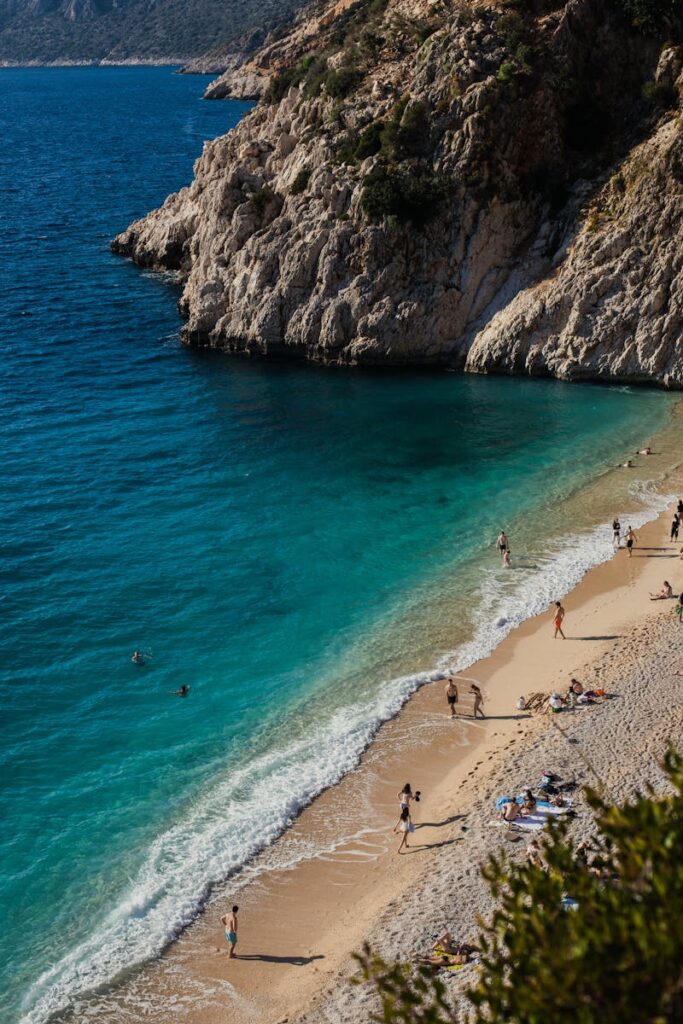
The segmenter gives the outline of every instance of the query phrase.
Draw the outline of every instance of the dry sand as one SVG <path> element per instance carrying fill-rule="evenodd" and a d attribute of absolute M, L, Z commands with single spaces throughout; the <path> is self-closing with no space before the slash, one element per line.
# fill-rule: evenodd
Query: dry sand
<path fill-rule="evenodd" d="M 218 889 L 197 921 L 159 961 L 110 993 L 78 1007 L 71 1019 L 81 1020 L 95 1012 L 98 1021 L 186 1021 L 204 1024 L 296 1021 L 367 1021 L 367 992 L 346 983 L 354 968 L 351 953 L 367 939 L 388 957 L 406 957 L 429 948 L 431 935 L 446 926 L 462 941 L 476 937 L 475 917 L 492 906 L 477 868 L 502 843 L 521 857 L 527 842 L 510 843 L 508 831 L 491 826 L 495 796 L 538 783 L 544 767 L 591 783 L 590 763 L 615 798 L 622 798 L 646 778 L 655 782 L 666 739 L 683 740 L 682 678 L 672 674 L 683 662 L 678 650 L 683 628 L 673 616 L 674 602 L 650 602 L 648 596 L 667 576 L 678 594 L 683 588 L 683 564 L 669 539 L 670 512 L 642 529 L 632 560 L 623 549 L 608 563 L 591 570 L 565 601 L 567 641 L 552 640 L 552 612 L 527 622 L 466 673 L 482 685 L 487 721 L 472 720 L 470 698 L 461 698 L 458 721 L 448 720 L 443 684 L 426 685 L 381 732 L 357 769 L 312 804 L 274 846 L 262 853 L 237 879 Z M 605 704 L 555 716 L 517 713 L 516 698 L 535 690 L 566 689 L 570 674 L 617 695 Z M 397 856 L 398 839 L 392 831 L 398 815 L 397 790 L 408 780 L 425 795 L 413 814 L 417 826 L 409 852 Z M 229 960 L 219 919 L 234 900 L 240 904 L 239 960 Z M 576 831 L 590 827 L 579 799 Z"/>

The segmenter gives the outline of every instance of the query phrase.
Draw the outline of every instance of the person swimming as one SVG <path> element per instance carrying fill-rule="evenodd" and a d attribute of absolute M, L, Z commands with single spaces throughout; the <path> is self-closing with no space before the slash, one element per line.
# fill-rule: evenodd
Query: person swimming
<path fill-rule="evenodd" d="M 142 665 L 146 662 L 143 655 L 142 652 L 137 649 L 135 649 L 131 659 L 132 662 L 137 665 Z"/>
<path fill-rule="evenodd" d="M 184 684 L 177 690 L 168 692 L 172 695 L 182 697 L 186 697 L 189 693 L 190 687 Z"/>

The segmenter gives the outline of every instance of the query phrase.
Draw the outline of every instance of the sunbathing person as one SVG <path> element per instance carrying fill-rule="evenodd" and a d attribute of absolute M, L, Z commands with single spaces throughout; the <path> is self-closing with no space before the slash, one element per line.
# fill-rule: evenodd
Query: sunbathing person
<path fill-rule="evenodd" d="M 502 805 L 501 810 L 501 815 L 504 821 L 511 823 L 515 821 L 519 817 L 522 812 L 520 805 L 513 801 L 509 801 Z"/>
<path fill-rule="evenodd" d="M 440 966 L 445 968 L 457 966 L 462 966 L 468 963 L 471 956 L 467 953 L 435 953 L 430 956 L 418 956 L 419 962 L 439 968 Z"/>
<path fill-rule="evenodd" d="M 537 809 L 537 802 L 530 789 L 525 789 L 523 796 L 523 800 L 521 808 L 522 814 L 526 816 L 535 814 Z"/>
<path fill-rule="evenodd" d="M 673 595 L 673 590 L 671 584 L 665 580 L 661 590 L 655 594 L 650 593 L 650 600 L 672 599 Z"/>
<path fill-rule="evenodd" d="M 448 930 L 436 939 L 433 945 L 434 950 L 440 949 L 446 953 L 454 953 L 458 951 L 457 947 L 453 942 L 451 934 L 449 930 Z"/>

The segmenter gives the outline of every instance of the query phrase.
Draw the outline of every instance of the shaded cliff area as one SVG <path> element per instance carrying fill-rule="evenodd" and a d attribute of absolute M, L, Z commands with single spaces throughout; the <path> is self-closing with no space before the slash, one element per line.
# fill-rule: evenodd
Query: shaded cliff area
<path fill-rule="evenodd" d="M 442 0 L 342 0 L 312 7 L 290 34 L 256 54 L 246 71 L 262 76 L 260 103 L 233 132 L 206 145 L 190 185 L 116 238 L 112 247 L 143 265 L 181 270 L 184 286 L 180 305 L 188 344 L 265 355 L 286 355 L 335 364 L 445 365 L 478 372 L 510 372 L 683 385 L 683 132 L 678 108 L 683 84 L 682 14 L 680 0 L 529 0 L 472 4 Z"/>

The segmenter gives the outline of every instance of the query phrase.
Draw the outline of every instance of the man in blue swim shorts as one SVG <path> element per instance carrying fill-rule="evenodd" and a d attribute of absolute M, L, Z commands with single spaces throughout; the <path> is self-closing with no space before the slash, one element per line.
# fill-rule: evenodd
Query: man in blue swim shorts
<path fill-rule="evenodd" d="M 225 915 L 220 919 L 225 927 L 225 936 L 229 946 L 229 958 L 236 958 L 235 949 L 237 942 L 238 918 L 237 920 L 238 906 L 234 905 L 230 914 Z"/>

